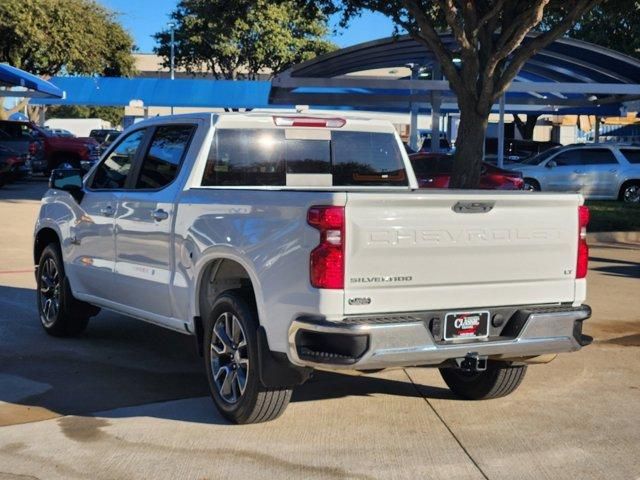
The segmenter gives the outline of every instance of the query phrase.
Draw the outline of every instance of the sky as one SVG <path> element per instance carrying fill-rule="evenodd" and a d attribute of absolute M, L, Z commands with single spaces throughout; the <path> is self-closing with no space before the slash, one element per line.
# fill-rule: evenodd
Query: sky
<path fill-rule="evenodd" d="M 155 42 L 152 35 L 165 27 L 169 20 L 169 14 L 176 4 L 178 0 L 97 0 L 104 6 L 118 13 L 120 21 L 133 37 L 140 52 L 145 53 L 152 52 Z M 380 14 L 367 13 L 362 16 L 353 20 L 348 28 L 340 31 L 338 35 L 333 35 L 328 38 L 339 46 L 344 47 L 367 41 L 390 36 L 393 32 L 393 24 L 388 18 Z"/>

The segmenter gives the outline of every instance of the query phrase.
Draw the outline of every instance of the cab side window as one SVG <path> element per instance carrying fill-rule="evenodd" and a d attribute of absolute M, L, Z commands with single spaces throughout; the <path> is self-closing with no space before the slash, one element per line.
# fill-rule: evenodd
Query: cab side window
<path fill-rule="evenodd" d="M 92 181 L 91 189 L 123 189 L 135 157 L 145 135 L 147 129 L 141 129 L 133 132 L 124 137 L 114 150 L 100 164 L 97 168 Z"/>
<path fill-rule="evenodd" d="M 136 189 L 159 189 L 171 183 L 177 175 L 195 129 L 196 125 L 167 125 L 156 128 L 150 146 L 144 158 L 136 185 Z"/>

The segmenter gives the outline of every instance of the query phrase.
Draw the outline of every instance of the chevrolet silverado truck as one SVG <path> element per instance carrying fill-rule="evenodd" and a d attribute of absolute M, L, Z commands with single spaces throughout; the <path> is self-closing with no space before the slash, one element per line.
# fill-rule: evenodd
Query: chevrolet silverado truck
<path fill-rule="evenodd" d="M 506 395 L 517 389 L 529 364 L 549 362 L 556 353 L 577 351 L 592 340 L 582 333 L 582 322 L 591 315 L 585 301 L 588 248 L 585 240 L 588 215 L 581 195 L 516 191 L 419 190 L 409 159 L 392 125 L 383 121 L 316 116 L 256 113 L 161 116 L 136 124 L 123 133 L 84 178 L 78 169 L 54 170 L 35 227 L 34 253 L 39 319 L 46 332 L 57 337 L 83 333 L 90 318 L 104 308 L 195 337 L 204 362 L 212 399 L 223 416 L 236 423 L 252 423 L 275 419 L 286 409 L 294 387 L 306 381 L 314 369 L 370 371 L 390 367 L 424 366 L 438 368 L 450 389 L 465 399 L 488 399 Z"/>

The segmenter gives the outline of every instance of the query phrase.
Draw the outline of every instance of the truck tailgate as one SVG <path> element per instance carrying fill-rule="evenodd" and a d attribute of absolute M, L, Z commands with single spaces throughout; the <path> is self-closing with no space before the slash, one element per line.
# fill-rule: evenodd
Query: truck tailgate
<path fill-rule="evenodd" d="M 424 310 L 566 302 L 574 301 L 578 230 L 578 206 L 583 202 L 578 195 L 554 194 L 533 194 L 522 192 L 420 192 L 399 193 L 348 193 L 346 207 L 345 314 L 404 312 Z"/>

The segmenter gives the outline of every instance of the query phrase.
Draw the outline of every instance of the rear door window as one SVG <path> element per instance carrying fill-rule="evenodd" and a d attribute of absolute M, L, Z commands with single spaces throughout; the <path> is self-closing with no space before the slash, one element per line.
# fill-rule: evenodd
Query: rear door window
<path fill-rule="evenodd" d="M 380 186 L 399 185 L 404 186 L 408 184 L 401 153 L 394 135 L 378 133 L 326 131 L 326 135 L 319 135 L 313 139 L 307 139 L 296 130 L 278 129 L 217 129 L 210 150 L 208 161 L 202 181 L 202 186 L 306 186 L 304 182 L 315 177 L 323 179 L 308 186 L 376 185 Z"/>
<path fill-rule="evenodd" d="M 177 175 L 195 129 L 195 125 L 168 125 L 158 127 L 154 133 L 148 150 L 143 160 L 135 189 L 157 189 L 162 188 L 172 182 Z"/>
<path fill-rule="evenodd" d="M 334 131 L 332 135 L 333 181 L 334 186 L 357 186 L 364 185 L 407 186 L 407 178 L 401 153 L 395 138 L 392 134 L 382 133 Z"/>
<path fill-rule="evenodd" d="M 640 149 L 622 149 L 620 150 L 628 161 L 629 163 L 634 164 L 640 164 Z"/>
<path fill-rule="evenodd" d="M 604 148 L 597 148 L 593 149 L 589 148 L 581 151 L 584 165 L 604 165 L 617 164 L 618 162 L 611 150 Z"/>

